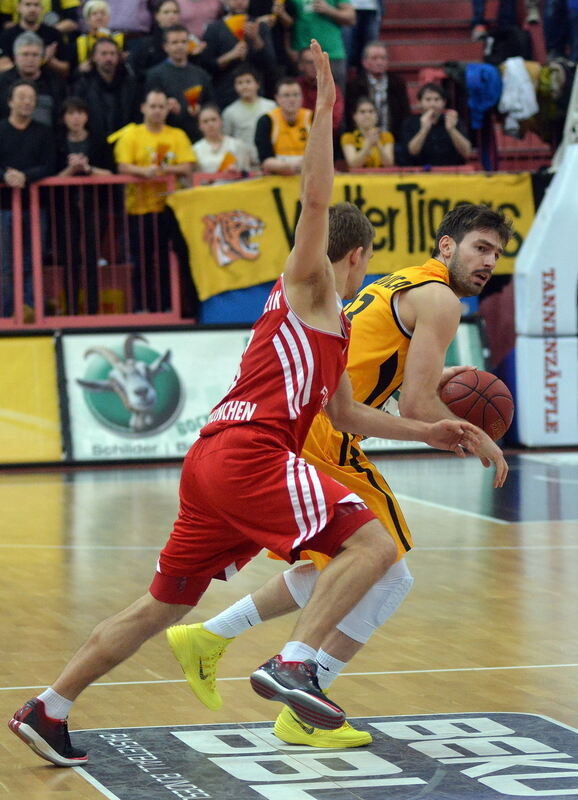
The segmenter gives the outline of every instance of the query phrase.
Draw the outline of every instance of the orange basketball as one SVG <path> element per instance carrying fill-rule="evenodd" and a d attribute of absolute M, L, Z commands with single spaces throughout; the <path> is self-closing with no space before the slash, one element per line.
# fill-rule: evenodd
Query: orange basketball
<path fill-rule="evenodd" d="M 501 438 L 511 425 L 514 412 L 514 403 L 513 398 L 508 388 L 501 380 L 491 373 L 481 370 L 468 370 L 459 374 L 445 384 L 440 394 L 442 400 L 455 415 L 465 419 L 481 428 L 495 441 Z"/>

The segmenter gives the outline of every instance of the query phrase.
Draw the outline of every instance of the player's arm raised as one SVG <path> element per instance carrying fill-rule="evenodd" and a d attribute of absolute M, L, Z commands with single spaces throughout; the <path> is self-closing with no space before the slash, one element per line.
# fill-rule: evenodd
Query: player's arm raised
<path fill-rule="evenodd" d="M 469 450 L 479 446 L 481 431 L 475 426 L 463 420 L 452 420 L 446 419 L 435 422 L 427 422 L 394 416 L 358 402 L 354 400 L 349 376 L 344 372 L 337 390 L 327 405 L 326 411 L 334 427 L 339 430 L 355 432 L 360 435 L 411 441 L 422 441 L 439 449 L 451 450 L 462 458 L 464 454 L 463 447 Z"/>
<path fill-rule="evenodd" d="M 314 293 L 323 301 L 328 292 L 334 293 L 334 277 L 327 255 L 328 233 L 328 209 L 331 202 L 334 175 L 333 150 L 332 112 L 336 94 L 328 56 L 316 41 L 312 39 L 311 50 L 316 66 L 317 82 L 317 97 L 313 121 L 308 137 L 302 167 L 301 192 L 301 213 L 296 227 L 294 247 L 290 254 L 284 271 L 286 288 L 296 287 L 296 291 L 290 295 L 291 302 L 298 305 L 309 302 L 308 294 L 302 294 L 302 286 L 306 283 L 311 285 Z"/>

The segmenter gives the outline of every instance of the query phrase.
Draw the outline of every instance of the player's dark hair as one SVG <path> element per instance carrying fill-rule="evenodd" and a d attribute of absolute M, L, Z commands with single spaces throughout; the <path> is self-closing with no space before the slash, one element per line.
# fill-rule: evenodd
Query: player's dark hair
<path fill-rule="evenodd" d="M 361 246 L 365 252 L 372 243 L 375 233 L 374 228 L 365 215 L 360 211 L 358 207 L 350 203 L 342 202 L 329 207 L 328 255 L 330 262 L 335 263 L 342 259 L 349 251 Z"/>
<path fill-rule="evenodd" d="M 512 235 L 512 220 L 506 217 L 502 211 L 496 211 L 483 204 L 475 204 L 465 203 L 457 206 L 446 214 L 436 232 L 435 246 L 432 255 L 435 259 L 440 254 L 439 243 L 442 236 L 450 236 L 459 245 L 465 235 L 474 230 L 491 230 L 496 232 L 505 247 Z"/>

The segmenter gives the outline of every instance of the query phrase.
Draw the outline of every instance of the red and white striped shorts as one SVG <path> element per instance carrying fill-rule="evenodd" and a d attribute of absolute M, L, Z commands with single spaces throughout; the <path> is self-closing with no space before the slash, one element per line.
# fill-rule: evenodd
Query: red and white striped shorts
<path fill-rule="evenodd" d="M 375 516 L 356 494 L 283 447 L 279 440 L 263 429 L 244 424 L 197 441 L 185 458 L 181 477 L 179 514 L 169 539 L 160 554 L 158 572 L 164 576 L 204 578 L 206 587 L 209 578 L 227 576 L 242 567 L 263 548 L 269 549 L 290 563 L 297 559 L 301 550 L 313 550 L 333 556 L 350 535 Z M 164 600 L 157 592 L 152 592 L 157 599 Z"/>

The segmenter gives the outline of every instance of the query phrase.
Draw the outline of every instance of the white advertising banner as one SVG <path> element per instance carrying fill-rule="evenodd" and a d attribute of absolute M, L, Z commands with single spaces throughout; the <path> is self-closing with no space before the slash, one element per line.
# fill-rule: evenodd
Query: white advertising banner
<path fill-rule="evenodd" d="M 194 332 L 98 333 L 63 336 L 63 351 L 70 424 L 71 458 L 77 461 L 171 458 L 184 456 L 205 423 L 211 409 L 225 393 L 233 379 L 249 335 L 248 329 L 226 331 Z"/>
<path fill-rule="evenodd" d="M 73 461 L 142 460 L 183 457 L 196 439 L 211 410 L 224 395 L 233 379 L 250 333 L 249 329 L 222 331 L 190 331 L 119 333 L 100 332 L 63 335 L 62 346 L 70 434 L 67 455 Z M 483 357 L 478 326 L 472 323 L 463 323 L 448 353 L 448 364 L 469 364 L 483 368 Z M 369 438 L 363 445 L 366 451 L 410 450 L 428 448 L 424 443 Z M 387 406 L 391 413 L 397 413 L 397 402 L 392 398 Z"/>
<path fill-rule="evenodd" d="M 516 328 L 517 334 L 540 336 L 576 336 L 578 332 L 577 294 L 578 282 L 578 250 L 576 233 L 578 224 L 578 143 L 567 148 L 563 161 L 538 209 L 536 216 L 517 256 L 514 273 Z"/>
<path fill-rule="evenodd" d="M 533 447 L 578 445 L 578 337 L 555 337 L 547 338 L 518 336 L 516 344 L 517 419 L 519 439 L 522 444 Z"/>

